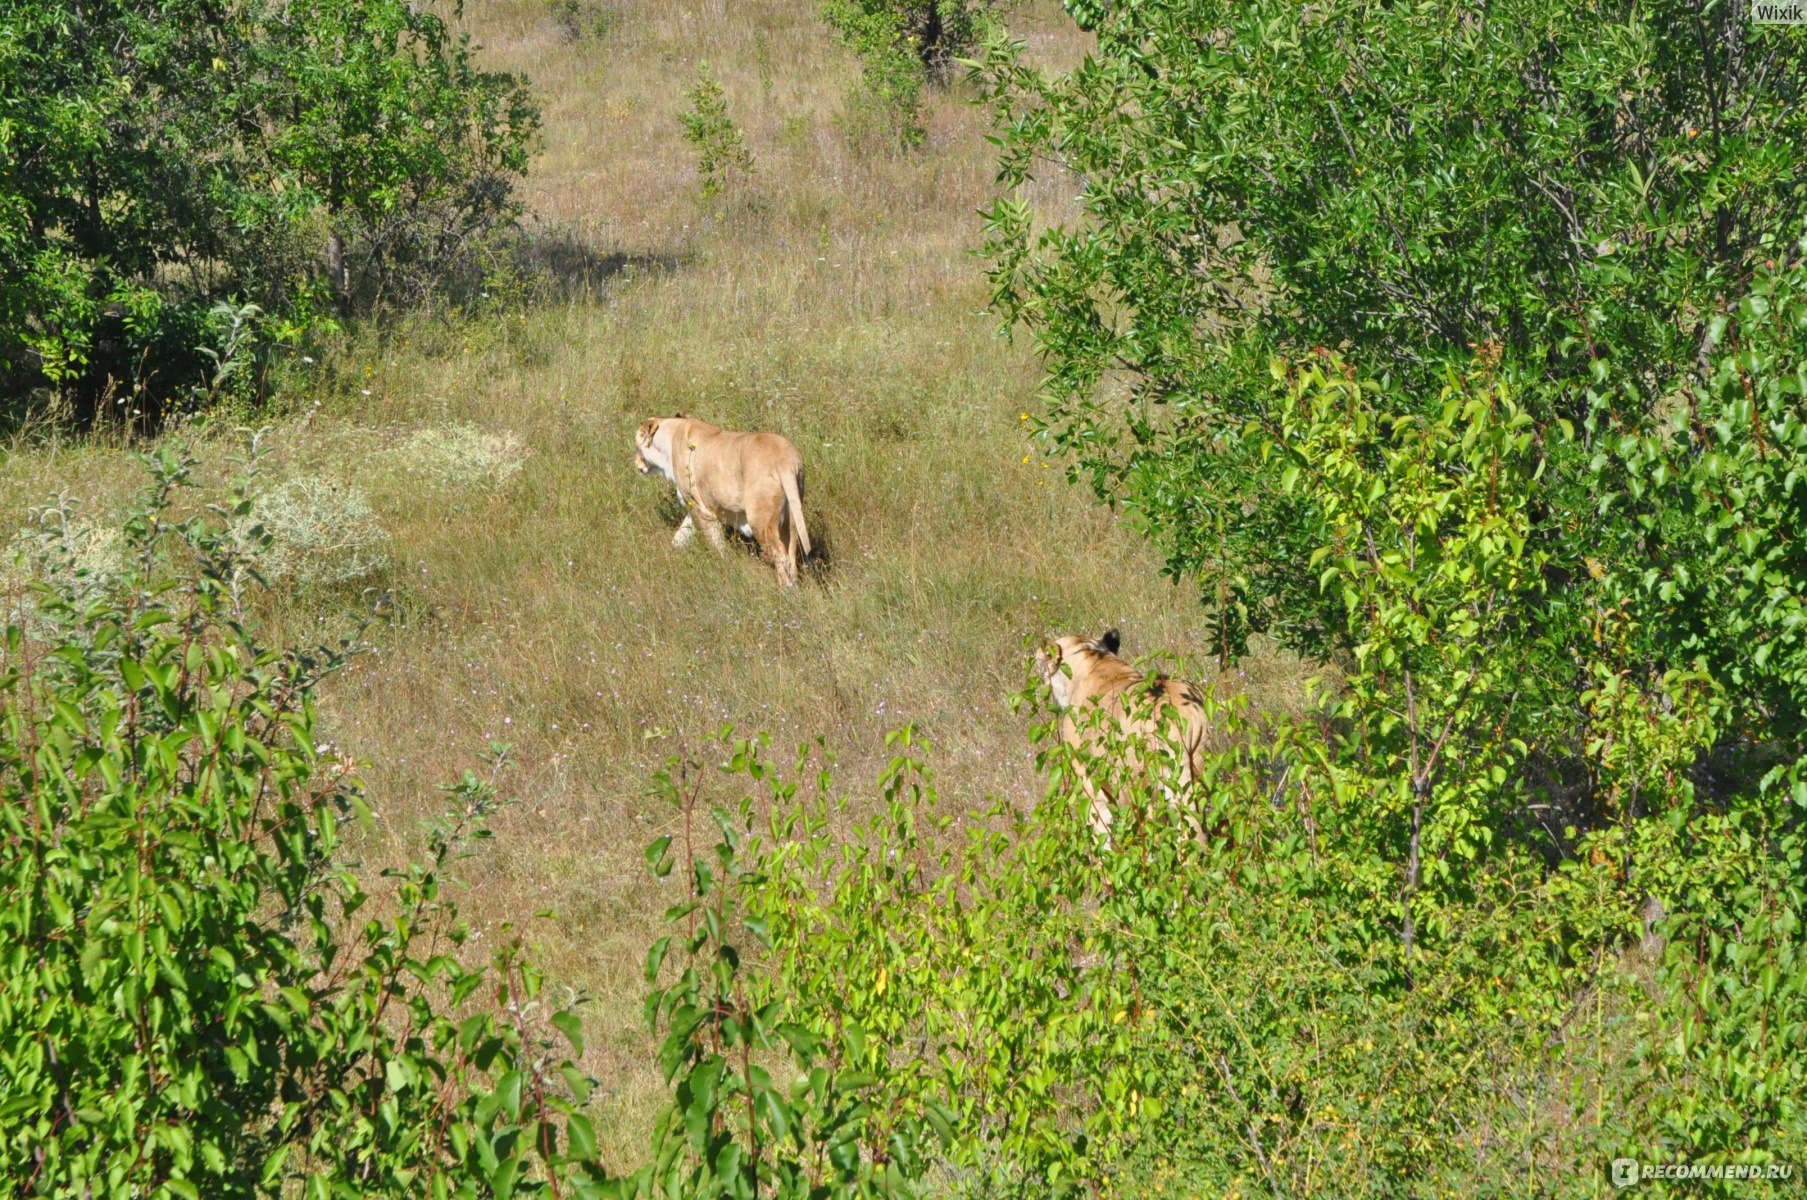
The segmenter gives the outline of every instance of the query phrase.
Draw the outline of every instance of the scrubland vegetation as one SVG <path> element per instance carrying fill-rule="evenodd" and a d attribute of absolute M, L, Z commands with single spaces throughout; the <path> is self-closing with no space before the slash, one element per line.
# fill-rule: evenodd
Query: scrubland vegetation
<path fill-rule="evenodd" d="M 1361 9 L 1313 22 L 1288 5 L 492 1 L 462 13 L 494 143 L 467 143 L 470 194 L 439 180 L 413 209 L 342 197 L 263 227 L 288 275 L 244 268 L 266 292 L 182 290 L 170 259 L 112 299 L 156 336 L 213 339 L 163 374 L 105 379 L 109 311 L 33 326 L 31 306 L 75 294 L 76 238 L 27 256 L 31 220 L 0 225 L 15 433 L 0 485 L 16 526 L 5 698 L 4 1171 L 20 1194 L 321 1195 L 1597 1195 L 1611 1160 L 1807 1163 L 1799 519 L 1807 301 L 1803 272 L 1802 43 L 1668 5 L 1595 14 L 1540 0 L 1506 16 Z M 681 508 L 630 467 L 638 421 L 677 411 L 796 442 L 821 561 L 787 594 L 752 554 L 670 546 Z M 1085 765 L 1057 745 L 1028 661 L 1048 636 L 1109 628 L 1212 687 L 1213 761 L 1192 788 L 1114 745 Z M 339 175 L 280 137 L 255 184 Z M 1088 829 L 1079 766 L 1119 799 L 1108 843 Z M 313 111 L 293 132 L 357 153 L 344 113 Z M 196 59 L 201 78 L 261 79 L 220 44 Z M 384 186 L 405 191 L 431 152 L 412 142 Z"/>

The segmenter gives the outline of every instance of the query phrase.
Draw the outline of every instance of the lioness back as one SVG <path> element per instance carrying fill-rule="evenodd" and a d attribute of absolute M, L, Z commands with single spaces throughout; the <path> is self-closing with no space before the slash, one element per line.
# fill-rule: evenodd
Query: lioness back
<path fill-rule="evenodd" d="M 1056 704 L 1062 711 L 1061 732 L 1063 740 L 1074 746 L 1094 744 L 1102 734 L 1084 720 L 1086 710 L 1103 710 L 1124 734 L 1153 750 L 1157 739 L 1162 744 L 1176 744 L 1181 756 L 1179 764 L 1180 784 L 1190 784 L 1198 775 L 1210 730 L 1201 689 L 1187 681 L 1164 676 L 1146 676 L 1119 655 L 1120 633 L 1112 630 L 1097 638 L 1072 635 L 1060 637 L 1036 655 L 1039 672 L 1050 687 Z M 1108 825 L 1108 813 L 1095 809 L 1094 824 Z"/>

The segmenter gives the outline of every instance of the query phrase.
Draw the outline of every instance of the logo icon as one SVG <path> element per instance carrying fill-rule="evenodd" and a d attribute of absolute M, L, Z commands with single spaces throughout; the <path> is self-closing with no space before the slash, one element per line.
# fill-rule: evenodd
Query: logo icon
<path fill-rule="evenodd" d="M 1639 1165 L 1637 1160 L 1629 1158 L 1618 1158 L 1611 1163 L 1611 1180 L 1614 1188 L 1626 1188 L 1639 1181 Z"/>

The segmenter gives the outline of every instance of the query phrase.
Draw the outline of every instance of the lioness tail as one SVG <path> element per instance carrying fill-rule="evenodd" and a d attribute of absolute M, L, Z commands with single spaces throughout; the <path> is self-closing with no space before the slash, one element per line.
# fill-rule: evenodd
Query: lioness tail
<path fill-rule="evenodd" d="M 790 513 L 792 526 L 800 542 L 804 555 L 812 554 L 812 547 L 802 505 L 799 473 L 785 472 L 781 476 L 781 483 Z"/>

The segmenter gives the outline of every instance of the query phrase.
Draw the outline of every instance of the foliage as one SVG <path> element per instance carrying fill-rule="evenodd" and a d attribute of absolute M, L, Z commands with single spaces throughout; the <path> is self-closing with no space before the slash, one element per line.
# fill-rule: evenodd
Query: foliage
<path fill-rule="evenodd" d="M 537 116 L 518 78 L 477 69 L 468 41 L 435 15 L 397 0 L 358 0 L 353 4 L 178 1 L 175 5 L 106 1 L 9 6 L 0 22 L 0 364 L 9 402 L 43 386 L 70 397 L 85 420 L 109 390 L 138 389 L 157 402 L 203 372 L 195 348 L 220 340 L 209 316 L 222 299 L 253 300 L 267 312 L 272 335 L 290 341 L 330 320 L 330 303 L 408 299 L 514 210 L 511 183 L 524 170 Z"/>
<path fill-rule="evenodd" d="M 867 1036 L 857 1025 L 798 1022 L 792 1014 L 819 1015 L 747 973 L 742 946 L 759 954 L 772 950 L 771 921 L 784 914 L 747 905 L 765 896 L 766 879 L 741 830 L 751 824 L 751 800 L 735 815 L 721 808 L 699 809 L 703 780 L 689 761 L 679 755 L 658 775 L 657 788 L 682 813 L 682 841 L 664 835 L 648 846 L 647 859 L 657 877 L 668 878 L 681 851 L 688 896 L 665 913 L 666 922 L 683 930 L 657 939 L 647 957 L 647 979 L 656 983 L 675 941 L 684 965 L 673 981 L 650 992 L 645 1009 L 652 1030 L 666 1029 L 658 1059 L 674 1097 L 656 1123 L 652 1161 L 620 1186 L 624 1195 L 655 1197 L 910 1197 L 937 1130 L 948 1133 L 947 1122 L 900 1121 L 882 1105 L 881 1080 L 864 1069 Z M 768 774 L 754 746 L 736 745 L 730 768 L 763 780 Z M 718 841 L 704 854 L 697 822 L 713 823 Z M 787 1066 L 792 1078 L 773 1077 Z"/>
<path fill-rule="evenodd" d="M 1248 632 L 1265 630 L 1316 654 L 1336 648 L 1315 585 L 1286 566 L 1308 550 L 1310 514 L 1269 487 L 1265 463 L 1240 431 L 1268 414 L 1267 360 L 1333 348 L 1387 384 L 1391 410 L 1430 403 L 1445 376 L 1478 353 L 1495 355 L 1542 438 L 1563 418 L 1579 428 L 1595 409 L 1587 394 L 1604 373 L 1602 420 L 1640 431 L 1712 346 L 1711 332 L 1763 260 L 1787 252 L 1807 220 L 1806 45 L 1780 29 L 1747 24 L 1741 9 L 1669 3 L 1599 7 L 1562 0 L 1516 0 L 1502 8 L 1170 0 L 1114 6 L 1076 0 L 1067 9 L 1099 42 L 1079 69 L 1052 75 L 1025 65 L 1018 47 L 994 40 L 980 77 L 996 107 L 1003 184 L 1012 188 L 1053 165 L 1082 179 L 1083 223 L 1043 229 L 1025 200 L 999 197 L 988 222 L 998 311 L 1035 334 L 1049 366 L 1042 431 L 1099 493 L 1134 510 L 1180 574 L 1198 577 L 1222 646 L 1239 653 Z M 1577 439 L 1550 457 L 1555 504 L 1536 535 L 1551 541 L 1555 568 L 1581 578 L 1603 534 L 1589 506 L 1592 439 Z"/>
<path fill-rule="evenodd" d="M 449 790 L 449 816 L 429 828 L 429 859 L 393 875 L 387 895 L 371 895 L 345 867 L 345 822 L 365 810 L 351 763 L 317 743 L 313 691 L 357 645 L 279 648 L 264 644 L 239 610 L 244 540 L 231 527 L 250 513 L 249 477 L 231 506 L 182 517 L 175 504 L 192 464 L 165 450 L 153 463 L 156 478 L 124 524 L 124 568 L 99 576 L 78 564 L 55 519 L 35 552 L 36 586 L 18 593 L 6 636 L 0 778 L 4 780 L 0 982 L 1 1175 L 18 1195 L 359 1196 L 598 1194 L 593 1132 L 578 1108 L 588 1087 L 547 1034 L 554 1027 L 581 1049 L 576 1016 L 545 1010 L 539 974 L 510 937 L 479 967 L 446 889 L 451 865 L 497 805 L 493 781 L 469 773 Z"/>
<path fill-rule="evenodd" d="M 1802 424 L 1801 398 L 1807 394 L 1807 242 L 1786 262 L 1760 265 L 1747 292 L 1709 323 L 1701 353 L 1703 369 L 1664 401 L 1651 421 L 1638 426 L 1619 415 L 1628 405 L 1618 397 L 1636 385 L 1614 375 L 1594 393 L 1589 428 L 1597 451 L 1588 475 L 1597 521 L 1621 541 L 1593 547 L 1611 576 L 1604 586 L 1643 621 L 1639 639 L 1666 660 L 1700 657 L 1726 689 L 1724 721 L 1741 736 L 1796 739 L 1807 730 L 1807 647 L 1799 585 L 1807 568 L 1796 534 L 1807 515 L 1807 428 Z"/>
<path fill-rule="evenodd" d="M 693 107 L 679 115 L 685 139 L 699 154 L 698 172 L 702 180 L 702 196 L 707 199 L 721 193 L 735 174 L 750 176 L 756 169 L 754 156 L 745 143 L 744 132 L 729 115 L 722 87 L 705 62 L 699 66 L 697 84 L 687 94 Z"/>
<path fill-rule="evenodd" d="M 970 50 L 993 27 L 995 12 L 1003 6 L 1000 0 L 824 0 L 822 14 L 839 39 L 862 58 L 862 93 L 850 99 L 850 108 L 870 107 L 889 123 L 891 136 L 903 147 L 918 144 L 924 136 L 920 115 L 922 92 L 929 83 L 945 81 L 957 56 Z"/>
<path fill-rule="evenodd" d="M 1276 427 L 1256 432 L 1284 492 L 1310 497 L 1319 543 L 1305 562 L 1324 593 L 1342 608 L 1341 626 L 1354 660 L 1336 710 L 1361 752 L 1359 768 L 1381 815 L 1407 830 L 1397 927 L 1409 952 L 1417 934 L 1416 897 L 1427 863 L 1436 886 L 1469 885 L 1462 867 L 1489 848 L 1516 793 L 1503 785 L 1528 752 L 1515 708 L 1546 701 L 1525 661 L 1503 651 L 1513 624 L 1543 589 L 1543 553 L 1528 535 L 1542 467 L 1529 420 L 1498 382 L 1484 377 L 1453 382 L 1445 389 L 1443 410 L 1433 418 L 1386 415 L 1372 401 L 1378 390 L 1344 373 L 1334 359 L 1281 377 L 1287 392 Z"/>
<path fill-rule="evenodd" d="M 897 1186 L 953 1195 L 1442 1195 L 1471 1193 L 1478 1180 L 1520 1180 L 1527 1194 L 1590 1194 L 1612 1157 L 1774 1163 L 1807 1136 L 1798 1065 L 1804 1037 L 1799 836 L 1754 887 L 1729 886 L 1744 857 L 1712 857 L 1729 827 L 1713 814 L 1645 822 L 1628 871 L 1614 846 L 1587 844 L 1555 870 L 1522 851 L 1461 867 L 1461 886 L 1441 886 L 1413 946 L 1400 938 L 1398 864 L 1406 849 L 1391 780 L 1365 771 L 1358 745 L 1316 724 L 1258 724 L 1237 703 L 1206 700 L 1226 741 L 1193 791 L 1128 767 L 1121 742 L 1087 756 L 1048 746 L 1051 789 L 1031 813 L 1001 807 L 962 831 L 942 816 L 920 734 L 900 730 L 876 797 L 831 799 L 832 774 L 806 750 L 791 779 L 766 764 L 762 740 L 723 740 L 725 778 L 746 788 L 739 805 L 714 805 L 716 857 L 690 866 L 702 883 L 672 914 L 705 956 L 648 1001 L 670 1028 L 664 1051 L 676 1098 L 661 1123 L 662 1158 L 640 1176 L 672 1179 L 658 1195 L 752 1194 L 745 1158 L 755 1146 L 775 1160 L 764 1181 L 809 1177 L 822 1195 L 865 1194 L 863 1182 L 820 1175 L 821 1150 L 746 1100 L 784 1082 L 759 1071 L 758 1047 L 800 1046 L 793 1097 L 859 1089 L 847 1161 L 894 1167 Z M 1626 951 L 1625 903 L 1632 878 L 1661 879 L 1666 896 L 1720 931 L 1699 937 L 1679 918 L 1654 976 L 1644 951 Z M 1071 785 L 1078 771 L 1108 783 L 1120 806 L 1109 846 L 1091 834 L 1084 794 Z M 1747 818 L 1733 822 L 1757 855 L 1766 836 Z M 657 870 L 672 869 L 670 837 L 648 850 Z M 740 1192 L 714 1174 L 724 1162 L 739 1170 Z M 1454 787 L 1437 789 L 1440 807 L 1460 802 Z M 740 1063 L 717 1047 L 747 1045 Z M 658 971 L 671 938 L 648 961 Z"/>

